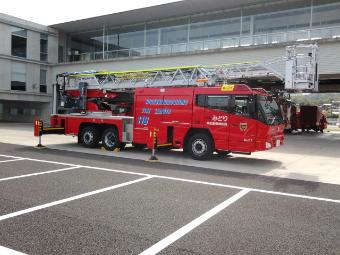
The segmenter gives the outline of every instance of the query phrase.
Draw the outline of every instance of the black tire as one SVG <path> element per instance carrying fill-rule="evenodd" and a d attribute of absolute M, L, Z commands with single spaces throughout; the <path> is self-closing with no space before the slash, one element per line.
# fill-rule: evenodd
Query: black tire
<path fill-rule="evenodd" d="M 79 140 L 85 147 L 89 148 L 93 148 L 97 147 L 100 140 L 100 136 L 99 131 L 96 127 L 92 126 L 89 126 L 82 129 Z"/>
<path fill-rule="evenodd" d="M 120 143 L 118 135 L 115 129 L 113 128 L 108 128 L 103 132 L 102 137 L 102 144 L 105 149 L 109 151 L 113 151 L 114 149 L 119 148 L 121 149 L 121 145 L 124 149 L 125 145 L 125 144 Z"/>
<path fill-rule="evenodd" d="M 288 134 L 292 133 L 293 129 L 286 129 L 285 128 L 284 133 Z"/>
<path fill-rule="evenodd" d="M 120 151 L 121 150 L 124 150 L 126 146 L 126 143 L 121 142 L 119 146 Z"/>
<path fill-rule="evenodd" d="M 197 133 L 190 137 L 189 141 L 188 142 L 188 151 L 192 158 L 196 160 L 207 160 L 211 158 L 213 154 L 214 150 L 214 144 L 210 136 L 206 134 L 202 133 Z"/>
<path fill-rule="evenodd" d="M 230 151 L 226 151 L 216 150 L 216 151 L 219 156 L 224 157 L 230 154 L 232 152 Z"/>

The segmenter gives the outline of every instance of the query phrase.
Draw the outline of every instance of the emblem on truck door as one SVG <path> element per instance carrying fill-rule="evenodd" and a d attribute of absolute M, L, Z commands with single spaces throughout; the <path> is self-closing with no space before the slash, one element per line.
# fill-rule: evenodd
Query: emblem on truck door
<path fill-rule="evenodd" d="M 240 130 L 243 131 L 247 130 L 248 126 L 248 124 L 246 123 L 240 123 Z"/>

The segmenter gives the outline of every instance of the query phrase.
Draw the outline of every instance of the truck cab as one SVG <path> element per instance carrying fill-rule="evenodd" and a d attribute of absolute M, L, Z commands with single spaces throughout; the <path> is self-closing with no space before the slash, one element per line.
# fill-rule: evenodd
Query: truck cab
<path fill-rule="evenodd" d="M 283 121 L 280 110 L 276 102 L 265 91 L 253 90 L 243 84 L 232 85 L 224 84 L 222 86 L 208 87 L 176 88 L 149 88 L 137 89 L 135 93 L 134 126 L 134 142 L 138 144 L 147 144 L 150 149 L 152 145 L 149 138 L 152 131 L 157 130 L 157 142 L 159 146 L 169 146 L 175 148 L 182 148 L 195 159 L 209 159 L 215 151 L 220 154 L 227 154 L 231 152 L 246 153 L 271 149 L 283 144 Z"/>

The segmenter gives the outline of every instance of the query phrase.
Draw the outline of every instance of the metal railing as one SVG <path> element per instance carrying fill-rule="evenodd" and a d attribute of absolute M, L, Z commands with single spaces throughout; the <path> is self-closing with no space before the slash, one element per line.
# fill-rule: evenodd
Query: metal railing
<path fill-rule="evenodd" d="M 331 38 L 340 38 L 340 27 L 330 27 L 326 28 L 320 28 L 282 32 L 262 34 L 257 35 L 223 38 L 198 41 L 192 41 L 185 43 L 165 45 L 135 48 L 106 51 L 82 53 L 83 54 L 69 56 L 69 62 L 84 61 L 89 61 L 107 59 L 112 59 L 124 57 L 149 56 L 180 53 L 218 49 L 232 48 L 244 46 L 250 46 L 272 44 L 291 42 L 300 42 L 310 40 L 317 40 Z"/>

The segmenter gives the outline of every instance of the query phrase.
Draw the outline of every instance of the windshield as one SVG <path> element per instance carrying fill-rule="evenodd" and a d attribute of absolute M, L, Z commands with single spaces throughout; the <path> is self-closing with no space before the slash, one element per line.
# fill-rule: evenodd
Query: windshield
<path fill-rule="evenodd" d="M 269 125 L 276 125 L 283 124 L 283 120 L 280 109 L 276 101 L 274 100 L 269 100 L 268 97 L 262 96 L 258 96 L 258 106 L 261 114 L 260 119 L 261 120 L 265 123 Z"/>

